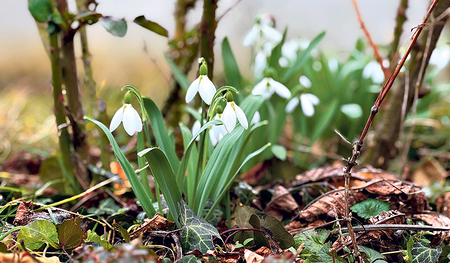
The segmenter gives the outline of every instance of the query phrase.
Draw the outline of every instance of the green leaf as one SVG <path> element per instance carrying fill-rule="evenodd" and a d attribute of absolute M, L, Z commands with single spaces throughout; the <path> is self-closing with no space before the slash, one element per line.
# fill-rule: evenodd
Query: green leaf
<path fill-rule="evenodd" d="M 112 245 L 107 242 L 107 241 L 103 236 L 101 237 L 93 231 L 92 230 L 88 230 L 87 233 L 87 237 L 85 241 L 88 242 L 94 242 L 100 244 L 104 249 L 109 250 L 113 247 Z"/>
<path fill-rule="evenodd" d="M 273 239 L 278 242 L 279 242 L 280 248 L 284 249 L 288 249 L 290 247 L 294 245 L 294 239 L 290 233 L 286 230 L 281 222 L 281 221 L 270 215 L 268 215 L 264 220 L 262 224 L 265 228 L 267 228 L 272 231 L 273 235 Z"/>
<path fill-rule="evenodd" d="M 271 149 L 274 156 L 283 161 L 286 160 L 287 154 L 286 148 L 284 146 L 278 145 L 272 145 Z"/>
<path fill-rule="evenodd" d="M 322 230 L 317 232 L 314 230 L 307 230 L 309 231 L 301 232 L 294 236 L 294 247 L 297 248 L 302 244 L 306 244 L 305 245 L 304 247 L 308 249 L 312 254 L 315 254 L 319 252 L 324 245 L 326 241 L 330 234 L 330 231 L 326 230 Z"/>
<path fill-rule="evenodd" d="M 28 224 L 23 228 L 19 232 L 17 238 L 18 241 L 24 239 L 24 246 L 30 250 L 37 250 L 43 246 L 44 244 L 48 244 L 55 248 L 58 248 L 57 241 L 58 243 L 58 236 L 55 225 L 49 221 L 43 220 L 37 220 Z"/>
<path fill-rule="evenodd" d="M 180 87 L 186 91 L 187 91 L 191 83 L 188 79 L 186 75 L 181 71 L 176 63 L 166 54 L 165 53 L 165 57 L 168 64 L 172 71 L 173 75 L 173 76 L 180 86 Z"/>
<path fill-rule="evenodd" d="M 311 52 L 321 41 L 325 35 L 325 32 L 322 32 L 315 38 L 310 42 L 309 46 L 298 55 L 296 60 L 291 67 L 287 70 L 282 79 L 282 82 L 286 82 L 290 80 L 294 75 L 298 73 L 303 66 L 310 57 L 311 56 Z"/>
<path fill-rule="evenodd" d="M 172 215 L 178 227 L 180 227 L 177 205 L 177 203 L 182 200 L 182 196 L 174 173 L 172 169 L 166 156 L 162 150 L 156 147 L 148 148 L 138 153 L 138 156 L 146 158 L 153 175 L 159 186 L 164 196 L 166 202 Z"/>
<path fill-rule="evenodd" d="M 181 259 L 176 262 L 178 263 L 197 263 L 197 258 L 196 256 L 191 254 L 192 255 L 187 255 L 182 257 Z"/>
<path fill-rule="evenodd" d="M 50 1 L 48 0 L 29 0 L 28 3 L 28 8 L 30 12 L 34 19 L 38 22 L 44 23 L 48 21 L 50 18 L 53 12 L 53 7 Z"/>
<path fill-rule="evenodd" d="M 127 31 L 127 24 L 125 20 L 123 19 L 117 19 L 107 16 L 100 18 L 101 23 L 104 28 L 110 33 L 115 36 L 121 37 L 125 36 L 125 35 Z"/>
<path fill-rule="evenodd" d="M 124 241 L 127 243 L 131 242 L 130 241 L 130 236 L 128 232 L 124 227 L 117 223 L 113 223 L 112 225 L 118 229 L 122 236 Z"/>
<path fill-rule="evenodd" d="M 268 62 L 270 67 L 271 68 L 275 69 L 276 72 L 280 72 L 281 67 L 279 64 L 279 60 L 282 54 L 281 51 L 286 39 L 287 31 L 287 27 L 284 31 L 282 39 L 272 50 L 270 58 Z"/>
<path fill-rule="evenodd" d="M 90 25 L 95 24 L 102 16 L 102 14 L 93 11 L 87 10 L 81 12 L 73 19 L 79 21 L 82 23 L 86 23 Z"/>
<path fill-rule="evenodd" d="M 412 263 L 433 263 L 437 261 L 439 257 L 442 252 L 442 247 L 438 246 L 434 248 L 430 248 L 429 245 L 421 240 L 414 242 L 413 246 L 411 247 L 410 251 L 412 258 Z"/>
<path fill-rule="evenodd" d="M 240 73 L 239 68 L 233 53 L 227 37 L 225 37 L 222 43 L 222 59 L 223 59 L 225 75 L 226 79 L 226 84 L 234 87 L 239 90 L 243 89 L 242 88 L 242 77 Z"/>
<path fill-rule="evenodd" d="M 64 221 L 63 223 L 58 226 L 58 235 L 59 243 L 63 248 L 68 249 L 72 248 L 76 246 L 80 243 L 84 236 L 84 233 L 82 228 L 81 227 L 81 223 L 82 219 L 83 218 L 79 217 L 74 219 Z"/>
<path fill-rule="evenodd" d="M 169 161 L 171 166 L 174 171 L 178 170 L 180 163 L 175 151 L 175 146 L 169 136 L 164 121 L 163 117 L 161 113 L 156 105 L 151 99 L 146 97 L 142 97 L 144 107 L 149 117 L 151 125 L 155 138 L 157 144 L 166 155 Z"/>
<path fill-rule="evenodd" d="M 106 126 L 100 122 L 85 116 L 85 120 L 92 122 L 102 129 L 105 134 L 110 142 L 114 152 L 114 154 L 125 174 L 132 187 L 133 191 L 140 202 L 144 210 L 150 218 L 156 213 L 156 212 L 154 207 L 149 196 L 154 193 L 148 193 L 143 186 L 130 163 L 122 152 L 120 148 L 114 138 L 114 137 Z"/>
<path fill-rule="evenodd" d="M 333 119 L 337 112 L 337 109 L 339 105 L 337 98 L 331 102 L 326 111 L 321 115 L 317 122 L 317 124 L 310 138 L 310 145 L 312 145 L 315 140 L 322 134 L 329 125 Z"/>
<path fill-rule="evenodd" d="M 314 263 L 332 263 L 336 262 L 345 263 L 348 261 L 345 261 L 342 257 L 338 257 L 335 255 L 334 259 L 329 251 L 331 247 L 331 245 L 332 244 L 328 243 L 324 245 L 323 245 L 317 253 L 318 254 L 314 254 L 309 258 L 309 262 Z"/>
<path fill-rule="evenodd" d="M 364 253 L 365 253 L 366 257 L 366 258 L 368 261 L 368 263 L 387 263 L 386 259 L 384 255 L 372 249 L 362 246 L 358 246 L 359 250 Z"/>
<path fill-rule="evenodd" d="M 168 37 L 168 31 L 157 23 L 146 19 L 145 16 L 142 15 L 135 18 L 133 22 L 155 33 L 165 37 Z"/>
<path fill-rule="evenodd" d="M 179 222 L 183 225 L 182 229 L 180 233 L 180 240 L 182 244 L 183 249 L 187 252 L 192 251 L 198 249 L 201 253 L 205 254 L 207 250 L 211 250 L 214 248 L 213 239 L 215 237 L 222 240 L 216 228 L 204 220 L 196 216 L 194 212 L 183 201 L 178 202 L 179 214 Z"/>
<path fill-rule="evenodd" d="M 189 205 L 192 205 L 194 201 L 194 198 L 197 185 L 197 170 L 196 170 L 198 162 L 199 157 L 197 147 L 195 144 L 189 145 L 189 143 L 193 137 L 190 130 L 184 125 L 180 123 L 180 128 L 182 132 L 184 148 L 186 152 L 186 149 L 190 146 L 192 149 L 190 153 L 190 160 L 187 166 L 187 180 L 184 180 L 186 176 L 180 177 L 183 184 L 186 184 L 186 191 L 187 195 L 186 197 Z M 180 178 L 176 181 L 180 182 Z"/>
<path fill-rule="evenodd" d="M 351 207 L 351 210 L 356 213 L 361 217 L 365 219 L 369 219 L 370 217 L 379 215 L 384 211 L 389 211 L 390 207 L 388 203 L 375 199 L 370 198 L 366 200 L 356 204 L 355 205 Z"/>
<path fill-rule="evenodd" d="M 252 228 L 261 229 L 261 223 L 259 218 L 256 214 L 256 209 L 246 206 L 242 207 L 237 205 L 235 212 L 235 222 L 239 228 Z M 247 244 L 250 246 L 255 246 L 259 247 L 264 246 L 270 246 L 266 238 L 262 232 L 258 231 L 249 230 L 247 231 L 241 231 L 235 234 L 233 238 L 234 242 L 238 241 L 242 243 L 249 239 L 253 240 Z"/>

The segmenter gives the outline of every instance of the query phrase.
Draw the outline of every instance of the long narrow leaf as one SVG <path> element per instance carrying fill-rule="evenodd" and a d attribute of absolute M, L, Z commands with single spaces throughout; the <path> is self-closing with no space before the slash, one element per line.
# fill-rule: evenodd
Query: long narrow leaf
<path fill-rule="evenodd" d="M 160 187 L 170 211 L 178 227 L 181 227 L 178 220 L 178 216 L 177 203 L 182 200 L 182 196 L 180 191 L 173 171 L 166 156 L 162 150 L 156 147 L 152 148 L 148 148 L 138 153 L 139 157 L 145 157 L 148 163 L 154 177 Z"/>
<path fill-rule="evenodd" d="M 95 124 L 103 130 L 110 142 L 114 152 L 115 156 L 117 159 L 127 178 L 131 185 L 133 190 L 141 204 L 144 210 L 150 218 L 156 213 L 156 212 L 151 201 L 150 196 L 151 193 L 147 193 L 141 182 L 135 172 L 133 168 L 120 149 L 112 134 L 106 126 L 100 122 L 85 116 L 84 118 L 89 121 Z"/>
<path fill-rule="evenodd" d="M 334 100 L 329 106 L 325 112 L 326 113 L 322 114 L 320 118 L 317 123 L 318 123 L 313 132 L 310 138 L 310 145 L 323 133 L 330 123 L 338 111 L 339 104 L 338 100 Z"/>
<path fill-rule="evenodd" d="M 325 35 L 325 32 L 323 32 L 320 34 L 310 42 L 309 46 L 298 55 L 296 60 L 292 66 L 288 69 L 282 78 L 282 82 L 286 82 L 287 81 L 291 78 L 297 73 L 298 73 L 307 60 L 311 55 L 311 51 L 319 44 Z"/>
<path fill-rule="evenodd" d="M 240 73 L 239 68 L 233 53 L 229 42 L 227 38 L 228 37 L 225 37 L 222 43 L 222 57 L 224 65 L 224 69 L 226 78 L 226 84 L 234 87 L 239 90 L 242 90 L 242 77 Z"/>
<path fill-rule="evenodd" d="M 197 148 L 195 144 L 188 145 L 193 137 L 190 130 L 184 125 L 180 123 L 180 127 L 182 132 L 184 147 L 186 149 L 189 147 L 191 147 L 189 160 L 187 168 L 187 178 L 183 176 L 183 183 L 186 186 L 181 188 L 185 189 L 186 188 L 185 192 L 187 195 L 188 205 L 192 205 L 194 201 L 193 196 L 194 198 L 197 184 L 197 172 L 196 170 L 198 162 L 199 157 Z M 180 180 L 176 180 L 179 182 L 180 184 Z"/>
<path fill-rule="evenodd" d="M 178 67 L 172 59 L 166 54 L 165 53 L 165 58 L 168 64 L 172 71 L 173 75 L 175 79 L 185 91 L 187 91 L 190 85 L 190 82 L 187 77 Z"/>
<path fill-rule="evenodd" d="M 169 136 L 166 128 L 164 122 L 163 118 L 158 108 L 154 102 L 150 98 L 142 97 L 143 101 L 145 110 L 146 110 L 150 120 L 151 125 L 156 141 L 157 145 L 160 147 L 167 157 L 171 165 L 174 170 L 178 170 L 180 163 L 175 151 L 175 147 L 173 141 Z"/>

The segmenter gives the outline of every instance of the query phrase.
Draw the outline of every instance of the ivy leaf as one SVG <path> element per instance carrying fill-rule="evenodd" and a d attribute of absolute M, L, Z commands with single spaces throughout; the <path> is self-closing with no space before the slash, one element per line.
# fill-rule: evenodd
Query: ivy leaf
<path fill-rule="evenodd" d="M 328 243 L 324 245 L 323 245 L 319 251 L 318 250 L 317 254 L 313 254 L 310 258 L 309 256 L 309 262 L 312 263 L 329 263 L 336 262 L 343 263 L 348 262 L 341 257 L 333 257 L 329 251 L 331 247 L 331 245 L 332 244 Z"/>
<path fill-rule="evenodd" d="M 196 256 L 191 254 L 192 255 L 187 255 L 182 257 L 181 259 L 176 262 L 178 263 L 197 263 L 197 258 Z"/>
<path fill-rule="evenodd" d="M 330 234 L 330 231 L 326 230 L 319 231 L 317 232 L 314 230 L 307 230 L 309 231 L 302 232 L 294 236 L 294 247 L 297 248 L 302 244 L 305 244 L 305 249 L 306 249 L 313 254 L 317 254 L 322 248 L 324 245 Z"/>
<path fill-rule="evenodd" d="M 49 0 L 29 0 L 28 3 L 28 7 L 31 14 L 36 21 L 43 23 L 47 22 L 50 18 L 53 12 L 52 11 L 53 7 Z"/>
<path fill-rule="evenodd" d="M 410 251 L 412 258 L 412 263 L 433 263 L 437 261 L 439 257 L 442 252 L 442 248 L 440 247 L 430 248 L 429 245 L 421 240 L 415 242 L 414 243 L 410 249 Z"/>
<path fill-rule="evenodd" d="M 376 199 L 372 199 L 370 198 L 366 200 L 352 206 L 351 209 L 352 211 L 357 213 L 358 215 L 359 216 L 365 219 L 369 219 L 370 217 L 379 215 L 380 214 L 384 211 L 389 211 L 390 207 L 391 206 L 387 203 Z"/>
<path fill-rule="evenodd" d="M 362 246 L 358 246 L 359 250 L 364 253 L 365 253 L 367 259 L 369 263 L 387 263 L 385 256 L 378 252 L 372 249 Z"/>
<path fill-rule="evenodd" d="M 49 221 L 43 220 L 37 220 L 30 223 L 25 227 L 19 231 L 17 238 L 18 242 L 19 240 L 24 239 L 24 246 L 30 250 L 37 250 L 47 243 L 56 248 L 59 247 L 55 244 L 58 242 L 58 236 L 55 225 Z"/>
<path fill-rule="evenodd" d="M 196 216 L 195 214 L 184 201 L 178 202 L 179 214 L 179 221 L 183 226 L 180 234 L 182 246 L 185 251 L 192 251 L 198 249 L 201 253 L 205 254 L 209 250 L 214 249 L 213 238 L 214 236 L 221 239 L 220 235 L 215 227 L 210 224 L 204 220 Z"/>
<path fill-rule="evenodd" d="M 99 19 L 100 20 L 103 27 L 114 36 L 122 37 L 126 35 L 127 29 L 127 24 L 125 20 L 123 19 L 117 19 L 107 16 L 106 16 Z"/>
<path fill-rule="evenodd" d="M 83 238 L 84 234 L 84 233 L 81 227 L 81 217 L 71 220 L 67 220 L 62 223 L 62 224 L 58 226 L 58 234 L 59 244 L 66 249 L 72 248 L 79 244 Z"/>
<path fill-rule="evenodd" d="M 133 22 L 155 33 L 165 37 L 168 37 L 168 31 L 157 23 L 146 19 L 145 16 L 142 15 L 135 18 L 135 19 Z"/>

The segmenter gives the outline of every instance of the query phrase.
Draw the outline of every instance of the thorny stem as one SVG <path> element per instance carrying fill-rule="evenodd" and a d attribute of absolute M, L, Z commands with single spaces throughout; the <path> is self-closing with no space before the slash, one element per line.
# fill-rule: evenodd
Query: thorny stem
<path fill-rule="evenodd" d="M 355 10 L 357 14 L 357 17 L 361 27 L 365 34 L 370 44 L 374 51 L 375 56 L 379 63 L 383 71 L 386 80 L 387 79 L 388 79 L 390 74 L 388 69 L 383 65 L 383 59 L 379 53 L 378 50 L 377 46 L 374 43 L 361 17 L 356 0 L 352 0 Z"/>
<path fill-rule="evenodd" d="M 360 154 L 364 139 L 380 106 L 393 84 L 408 56 L 411 51 L 412 47 L 416 42 L 419 36 L 423 29 L 428 18 L 439 0 L 434 0 L 426 14 L 421 24 L 417 26 L 417 27 L 410 44 L 406 52 L 402 58 L 393 74 L 389 78 L 385 83 L 376 100 L 371 110 L 370 114 L 360 138 L 354 145 L 352 153 L 352 157 L 348 158 L 346 167 L 344 167 L 343 171 L 345 179 L 345 218 L 347 222 L 347 226 L 349 234 L 352 240 L 355 257 L 359 259 L 361 258 L 360 254 L 351 222 L 351 217 L 349 205 L 349 184 L 351 176 L 351 169 L 357 164 L 356 161 Z"/>

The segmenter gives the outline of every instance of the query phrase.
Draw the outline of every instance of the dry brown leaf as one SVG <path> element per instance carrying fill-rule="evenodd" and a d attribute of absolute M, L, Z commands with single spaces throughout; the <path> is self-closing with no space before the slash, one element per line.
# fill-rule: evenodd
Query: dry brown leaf
<path fill-rule="evenodd" d="M 413 214 L 412 216 L 413 218 L 421 220 L 430 225 L 437 227 L 450 227 L 450 218 L 444 215 L 438 213 L 432 212 L 425 212 L 427 213 Z M 449 241 L 450 241 L 450 232 L 448 231 L 434 231 L 433 233 L 437 236 L 433 239 L 432 244 L 433 246 L 440 245 L 441 245 L 444 240 Z"/>
<path fill-rule="evenodd" d="M 437 208 L 437 212 L 441 213 L 447 216 L 448 218 L 450 215 L 450 192 L 447 192 L 437 198 L 436 203 Z"/>
<path fill-rule="evenodd" d="M 440 181 L 446 177 L 447 173 L 440 163 L 435 159 L 431 157 L 428 161 L 420 165 L 413 173 L 411 177 L 411 180 L 416 184 L 423 187 L 431 185 L 431 183 Z"/>
<path fill-rule="evenodd" d="M 265 213 L 273 216 L 279 220 L 283 220 L 284 215 L 288 216 L 292 215 L 292 213 L 300 207 L 288 190 L 282 186 L 276 186 L 273 188 L 275 192 L 270 201 L 264 210 Z"/>
<path fill-rule="evenodd" d="M 159 215 L 155 215 L 152 219 L 145 219 L 143 224 L 138 227 L 133 229 L 133 230 L 130 234 L 130 239 L 134 239 L 140 236 L 142 234 L 143 236 L 146 232 L 154 230 L 166 230 L 175 224 L 173 223 L 175 222 L 170 221 L 163 217 Z"/>
<path fill-rule="evenodd" d="M 35 259 L 34 259 L 30 256 L 28 252 L 24 252 L 19 254 L 11 253 L 0 253 L 0 262 L 5 263 L 33 263 L 37 262 L 46 263 L 60 263 L 60 261 L 57 256 L 51 257 L 50 258 L 44 257 L 34 256 Z M 36 258 L 38 261 L 35 260 Z"/>

